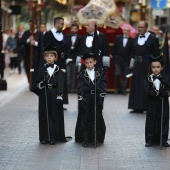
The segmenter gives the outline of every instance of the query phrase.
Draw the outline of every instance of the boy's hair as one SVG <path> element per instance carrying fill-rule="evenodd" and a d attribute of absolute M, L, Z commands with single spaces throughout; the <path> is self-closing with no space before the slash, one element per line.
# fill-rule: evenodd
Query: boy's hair
<path fill-rule="evenodd" d="M 64 18 L 60 17 L 55 17 L 54 20 L 54 26 L 55 24 L 60 22 L 60 20 L 64 20 Z"/>
<path fill-rule="evenodd" d="M 86 59 L 92 58 L 96 61 L 95 55 L 96 54 L 92 53 L 85 52 L 82 58 L 83 58 L 85 62 Z"/>
<path fill-rule="evenodd" d="M 44 51 L 44 57 L 48 54 L 54 54 L 57 59 L 58 57 L 58 55 L 56 51 Z"/>

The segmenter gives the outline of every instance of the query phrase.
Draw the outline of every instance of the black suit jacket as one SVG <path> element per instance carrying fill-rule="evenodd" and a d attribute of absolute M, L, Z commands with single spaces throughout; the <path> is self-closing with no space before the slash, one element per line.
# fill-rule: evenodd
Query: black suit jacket
<path fill-rule="evenodd" d="M 70 58 L 73 59 L 73 63 L 77 62 L 76 61 L 77 56 L 79 55 L 79 51 L 81 40 L 81 36 L 79 35 L 77 35 L 76 40 L 74 45 L 74 49 L 71 49 L 72 43 L 71 39 L 72 35 L 73 34 L 69 34 L 67 35 L 66 36 L 66 58 Z"/>
<path fill-rule="evenodd" d="M 115 38 L 113 50 L 113 56 L 115 60 L 115 63 L 119 65 L 129 65 L 131 56 L 132 56 L 133 48 L 133 42 L 134 44 L 133 38 L 129 37 L 127 41 L 127 43 L 125 47 L 123 45 L 123 35 L 117 35 Z"/>
<path fill-rule="evenodd" d="M 50 30 L 46 32 L 44 36 L 44 47 L 46 47 L 50 44 L 51 46 L 56 47 L 56 51 L 58 55 L 58 59 L 56 63 L 61 69 L 66 69 L 66 56 L 63 57 L 65 58 L 61 58 L 61 53 L 65 53 L 66 38 L 64 34 L 63 33 L 64 37 L 63 40 L 59 41 L 55 38 L 51 30 Z"/>
<path fill-rule="evenodd" d="M 16 35 L 15 35 L 15 39 L 17 43 L 17 52 L 18 54 L 24 54 L 24 51 L 25 51 L 24 44 L 26 43 L 24 41 L 23 35 L 22 36 L 21 38 L 19 38 L 20 35 L 19 35 L 19 32 L 16 33 Z M 23 34 L 24 34 L 24 33 Z"/>
<path fill-rule="evenodd" d="M 155 35 L 150 34 L 147 40 L 146 40 L 144 45 L 142 46 L 138 45 L 138 42 L 137 44 L 139 35 L 138 33 L 134 40 L 134 53 L 133 51 L 134 55 L 140 56 L 153 54 L 152 55 L 155 57 L 159 56 L 160 55 L 159 46 L 159 42 Z"/>
<path fill-rule="evenodd" d="M 109 45 L 108 40 L 105 34 L 104 34 L 100 32 L 99 32 L 98 37 L 101 53 L 99 57 L 98 55 L 97 62 L 97 66 L 98 68 L 102 68 L 103 66 L 102 57 L 105 56 L 109 56 Z M 86 45 L 86 41 L 87 35 L 86 35 L 82 37 L 81 43 L 79 51 L 80 51 L 80 55 L 84 55 L 85 52 L 91 53 L 92 51 L 92 47 L 88 48 Z"/>

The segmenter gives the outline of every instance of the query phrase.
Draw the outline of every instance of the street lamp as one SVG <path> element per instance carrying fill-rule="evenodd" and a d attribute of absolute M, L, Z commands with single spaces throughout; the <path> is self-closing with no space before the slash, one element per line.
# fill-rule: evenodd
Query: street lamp
<path fill-rule="evenodd" d="M 3 33 L 2 30 L 2 18 L 1 20 L 2 15 L 1 0 L 0 1 L 0 90 L 7 90 L 7 83 L 5 79 L 4 78 L 4 71 L 5 65 L 4 58 L 5 60 L 4 53 L 2 50 L 3 48 L 2 41 L 3 41 L 2 34 Z"/>

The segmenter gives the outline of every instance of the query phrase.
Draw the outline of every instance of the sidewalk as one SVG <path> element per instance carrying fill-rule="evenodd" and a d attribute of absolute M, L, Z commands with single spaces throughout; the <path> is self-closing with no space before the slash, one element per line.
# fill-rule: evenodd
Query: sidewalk
<path fill-rule="evenodd" d="M 64 143 L 58 143 L 55 145 L 40 145 L 38 138 L 38 99 L 36 95 L 30 92 L 29 92 L 26 78 L 23 74 L 20 80 L 18 75 L 6 77 L 9 85 L 9 91 L 4 92 L 0 92 L 0 170 L 170 170 L 170 148 L 163 148 L 161 151 L 158 146 L 146 148 L 144 138 L 145 114 L 130 114 L 127 108 L 128 98 L 128 94 L 127 96 L 108 94 L 105 100 L 103 113 L 106 125 L 106 136 L 104 144 L 95 149 L 92 145 L 87 148 L 82 147 L 80 143 L 75 143 L 74 138 L 74 134 L 77 116 L 77 98 L 76 94 L 69 94 L 69 105 L 64 105 L 67 109 L 64 114 L 65 116 L 65 128 L 66 136 L 72 136 L 73 138 L 70 142 Z M 5 95 L 2 100 L 1 94 Z"/>

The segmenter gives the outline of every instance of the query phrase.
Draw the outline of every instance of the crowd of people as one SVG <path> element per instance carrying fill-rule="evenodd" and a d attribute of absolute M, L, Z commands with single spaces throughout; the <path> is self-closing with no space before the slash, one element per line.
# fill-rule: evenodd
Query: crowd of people
<path fill-rule="evenodd" d="M 68 104 L 68 93 L 72 93 L 76 92 L 75 88 L 76 78 L 78 82 L 77 94 L 78 92 L 78 115 L 75 132 L 75 141 L 82 142 L 82 146 L 87 147 L 89 142 L 93 142 L 97 146 L 104 142 L 106 130 L 104 119 L 102 115 L 103 104 L 107 89 L 107 83 L 105 75 L 109 66 L 103 63 L 104 56 L 109 64 L 112 55 L 115 66 L 116 89 L 114 94 L 121 94 L 126 95 L 128 83 L 127 75 L 133 72 L 129 96 L 128 108 L 132 109 L 131 113 L 140 113 L 147 112 L 145 133 L 146 135 L 146 147 L 150 146 L 155 142 L 154 137 L 159 135 L 161 131 L 157 130 L 160 125 L 160 113 L 154 114 L 155 111 L 153 107 L 154 103 L 160 103 L 160 99 L 166 98 L 165 114 L 169 119 L 169 107 L 167 100 L 170 94 L 170 88 L 168 84 L 161 74 L 163 67 L 161 54 L 163 53 L 164 37 L 159 27 L 155 25 L 151 31 L 147 21 L 140 21 L 137 28 L 138 32 L 135 38 L 130 38 L 130 27 L 127 26 L 123 28 L 123 34 L 115 36 L 113 51 L 110 51 L 109 44 L 107 37 L 104 33 L 98 31 L 96 21 L 92 19 L 88 20 L 86 24 L 86 35 L 78 35 L 79 26 L 77 22 L 71 23 L 70 33 L 65 35 L 63 32 L 64 20 L 61 16 L 54 18 L 54 27 L 48 31 L 45 23 L 41 23 L 39 31 L 36 21 L 29 20 L 30 29 L 25 31 L 23 25 L 19 25 L 17 33 L 13 28 L 7 36 L 4 31 L 3 41 L 6 54 L 6 67 L 10 67 L 11 72 L 18 70 L 18 74 L 21 74 L 21 62 L 23 61 L 26 74 L 32 91 L 38 95 L 39 99 L 39 139 L 42 144 L 49 144 L 53 145 L 58 141 L 68 141 L 65 136 L 64 127 L 64 121 L 63 104 Z M 170 146 L 167 142 L 167 136 L 169 125 L 167 121 L 165 123 L 165 135 L 163 135 L 163 146 L 168 147 Z M 162 83 L 166 87 L 166 91 L 162 90 Z M 151 120 L 154 116 L 156 123 Z M 147 104 L 152 102 L 152 106 Z M 161 111 L 160 106 L 157 110 Z M 32 54 L 32 60 L 29 59 Z M 83 60 L 84 64 L 80 61 Z M 95 143 L 94 136 L 96 137 Z M 95 127 L 93 126 L 95 121 Z M 81 66 L 80 70 L 78 67 Z"/>

